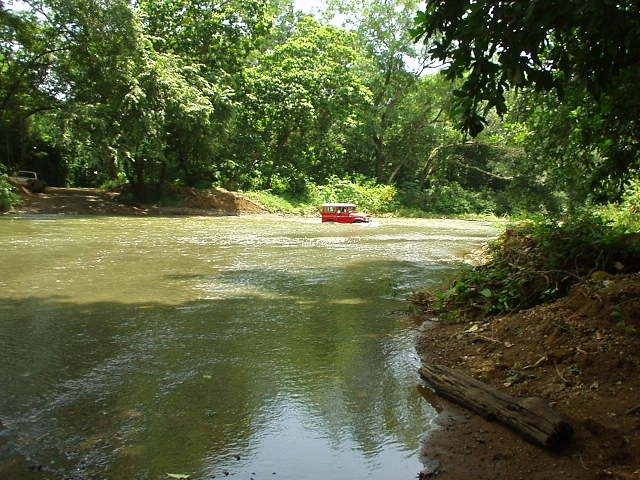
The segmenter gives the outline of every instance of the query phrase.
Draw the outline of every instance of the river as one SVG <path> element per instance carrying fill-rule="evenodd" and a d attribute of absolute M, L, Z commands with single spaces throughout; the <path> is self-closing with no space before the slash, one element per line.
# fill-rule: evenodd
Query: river
<path fill-rule="evenodd" d="M 322 224 L 318 219 L 265 217 L 93 217 L 38 215 L 0 218 L 0 479 L 138 480 L 234 478 L 244 480 L 413 479 L 422 468 L 419 442 L 432 426 L 435 412 L 416 390 L 418 361 L 414 347 L 418 327 L 408 314 L 407 295 L 421 286 L 434 284 L 449 276 L 464 255 L 497 233 L 491 223 L 476 221 L 384 219 L 369 225 Z"/>

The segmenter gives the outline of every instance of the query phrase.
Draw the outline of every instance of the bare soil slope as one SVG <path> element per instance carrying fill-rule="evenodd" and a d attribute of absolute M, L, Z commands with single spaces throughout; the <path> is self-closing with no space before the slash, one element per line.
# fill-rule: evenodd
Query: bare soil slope
<path fill-rule="evenodd" d="M 58 214 L 81 215 L 232 215 L 264 212 L 262 207 L 244 195 L 219 188 L 207 190 L 186 189 L 181 193 L 184 197 L 184 206 L 180 207 L 137 206 L 118 202 L 118 193 L 88 188 L 62 188 L 48 187 L 46 193 L 30 193 L 26 191 L 21 192 L 25 201 L 9 213 L 14 214 Z"/>
<path fill-rule="evenodd" d="M 640 274 L 601 277 L 573 287 L 569 296 L 556 302 L 477 324 L 426 324 L 417 347 L 423 361 L 441 364 L 458 369 L 512 395 L 542 398 L 568 418 L 575 430 L 575 441 L 560 452 L 550 452 L 530 444 L 502 425 L 490 422 L 436 397 L 424 387 L 424 395 L 442 409 L 440 420 L 441 428 L 431 435 L 425 446 L 425 455 L 437 465 L 426 470 L 424 476 L 442 479 L 622 479 L 640 479 Z"/>

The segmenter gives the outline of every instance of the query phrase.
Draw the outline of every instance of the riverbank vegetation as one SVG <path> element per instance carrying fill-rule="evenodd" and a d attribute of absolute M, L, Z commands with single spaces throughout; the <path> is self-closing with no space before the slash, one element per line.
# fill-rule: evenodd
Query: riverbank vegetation
<path fill-rule="evenodd" d="M 637 401 L 639 360 L 640 254 L 638 187 L 640 98 L 634 85 L 640 78 L 640 57 L 628 40 L 640 32 L 640 18 L 637 1 L 500 2 L 455 0 L 446 2 L 428 2 L 418 17 L 414 34 L 430 43 L 429 52 L 447 64 L 442 73 L 458 83 L 454 102 L 459 129 L 478 139 L 500 124 L 500 134 L 522 147 L 525 155 L 513 169 L 510 183 L 535 202 L 544 197 L 544 204 L 529 209 L 524 221 L 514 222 L 486 249 L 482 264 L 465 269 L 456 280 L 437 289 L 415 294 L 414 301 L 421 313 L 438 322 L 419 339 L 418 350 L 424 361 L 455 368 L 517 398 L 540 397 L 573 423 L 574 439 L 565 445 L 561 455 L 540 451 L 477 418 L 450 422 L 430 440 L 427 454 L 441 466 L 439 479 L 476 478 L 636 478 L 640 442 Z M 539 180 L 532 185 L 516 181 L 525 172 Z M 492 114 L 503 120 L 496 125 Z"/>
<path fill-rule="evenodd" d="M 593 278 L 602 280 L 611 275 L 640 272 L 640 238 L 636 223 L 614 225 L 589 212 L 565 222 L 544 218 L 540 218 L 511 223 L 505 231 L 484 250 L 481 265 L 464 268 L 458 278 L 450 284 L 434 291 L 418 293 L 413 299 L 414 303 L 445 320 L 468 321 L 481 319 L 492 315 L 512 313 L 552 301 L 567 295 L 573 285 Z"/>
<path fill-rule="evenodd" d="M 640 57 L 626 40 L 640 31 L 640 19 L 636 2 L 567 2 L 543 8 L 535 4 L 487 1 L 470 4 L 462 0 L 441 4 L 430 1 L 417 18 L 414 33 L 426 41 L 430 53 L 447 64 L 443 74 L 460 83 L 453 102 L 458 113 L 458 129 L 475 137 L 495 126 L 490 116 L 493 112 L 501 117 L 502 138 L 519 138 L 515 143 L 523 146 L 529 175 L 545 177 L 538 185 L 552 187 L 539 197 L 529 192 L 525 184 L 519 186 L 533 199 L 545 198 L 545 204 L 527 211 L 542 213 L 545 219 L 517 224 L 508 229 L 489 251 L 490 262 L 465 274 L 450 288 L 436 293 L 435 305 L 461 315 L 461 308 L 485 314 L 504 313 L 537 305 L 565 295 L 573 284 L 598 272 L 617 273 L 640 271 L 638 258 L 639 196 L 640 151 L 638 147 L 640 100 L 634 85 L 640 77 Z M 508 172 L 523 172 L 522 164 Z M 514 91 L 526 92 L 515 97 L 509 95 Z"/>
<path fill-rule="evenodd" d="M 430 7 L 416 17 L 420 4 L 416 1 L 329 2 L 315 17 L 296 10 L 291 0 L 208 2 L 165 0 L 94 2 L 87 0 L 44 1 L 0 2 L 2 75 L 0 85 L 1 162 L 10 174 L 22 169 L 35 170 L 51 186 L 119 188 L 137 202 L 157 202 L 174 187 L 203 188 L 216 187 L 283 198 L 281 208 L 316 203 L 324 199 L 356 201 L 371 212 L 450 215 L 481 214 L 563 214 L 578 205 L 620 204 L 629 182 L 637 181 L 637 95 L 633 89 L 638 71 L 623 40 L 634 32 L 636 15 L 616 15 L 615 31 L 586 30 L 585 39 L 602 49 L 620 49 L 610 69 L 604 56 L 585 56 L 564 36 L 566 55 L 575 55 L 577 73 L 566 69 L 574 63 L 557 61 L 558 71 L 544 71 L 546 63 L 534 56 L 527 62 L 507 55 L 523 37 L 500 39 L 501 26 L 472 21 L 479 11 L 459 24 L 451 22 L 450 34 L 442 38 L 438 22 L 445 13 Z M 478 36 L 478 45 L 503 45 L 504 54 L 493 60 L 492 48 L 469 56 L 461 46 L 456 57 L 453 37 L 464 30 Z M 567 25 L 598 17 L 582 10 L 563 19 Z M 16 200 L 4 186 L 0 191 L 4 207 Z M 529 13 L 542 25 L 550 12 L 533 10 Z M 535 35 L 529 40 L 540 42 L 532 51 L 541 56 L 544 42 Z M 587 72 L 590 60 L 594 71 L 583 79 L 576 74 Z M 605 33 L 606 45 L 600 45 L 596 37 Z M 555 61 L 556 49 L 543 53 Z M 497 91 L 480 88 L 483 80 Z M 448 12 L 453 16 L 464 1 Z"/>

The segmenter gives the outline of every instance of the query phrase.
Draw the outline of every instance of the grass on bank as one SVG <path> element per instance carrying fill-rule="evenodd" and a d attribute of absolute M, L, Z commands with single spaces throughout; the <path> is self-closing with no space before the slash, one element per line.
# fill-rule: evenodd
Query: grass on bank
<path fill-rule="evenodd" d="M 565 295 L 575 283 L 609 274 L 640 272 L 640 179 L 627 186 L 621 202 L 604 206 L 592 206 L 561 220 L 542 216 L 512 222 L 496 240 L 488 244 L 486 251 L 487 263 L 474 267 L 465 266 L 455 280 L 434 290 L 417 292 L 411 300 L 419 308 L 445 320 L 467 320 L 495 314 L 513 312 L 557 299 Z"/>
<path fill-rule="evenodd" d="M 311 215 L 318 212 L 317 206 L 310 203 L 306 200 L 296 199 L 275 195 L 268 192 L 261 191 L 257 192 L 249 192 L 246 194 L 248 197 L 264 207 L 268 211 L 271 213 L 294 215 Z"/>
<path fill-rule="evenodd" d="M 463 268 L 459 276 L 451 282 L 434 290 L 418 292 L 410 299 L 418 308 L 446 321 L 462 321 L 483 318 L 493 314 L 510 313 L 555 300 L 566 295 L 572 285 L 590 278 L 603 278 L 607 275 L 639 272 L 640 268 L 640 235 L 634 227 L 635 223 L 625 224 L 602 218 L 602 212 L 590 211 L 562 221 L 545 218 L 528 219 L 510 224 L 496 240 L 488 244 L 486 252 L 487 262 L 479 266 Z"/>

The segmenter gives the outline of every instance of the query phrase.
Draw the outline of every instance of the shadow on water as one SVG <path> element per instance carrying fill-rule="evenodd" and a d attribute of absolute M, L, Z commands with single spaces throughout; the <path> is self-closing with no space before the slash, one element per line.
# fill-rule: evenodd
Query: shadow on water
<path fill-rule="evenodd" d="M 314 276 L 267 267 L 238 269 L 213 273 L 173 273 L 165 275 L 163 282 L 188 282 L 204 291 L 203 299 L 172 305 L 160 303 L 73 302 L 60 296 L 5 300 L 0 331 L 0 384 L 4 385 L 0 405 L 0 474 L 14 479 L 39 478 L 166 478 L 167 471 L 203 478 L 260 471 L 275 478 L 292 478 L 314 470 L 316 477 L 351 478 L 360 471 L 401 473 L 384 451 L 385 444 L 394 444 L 408 458 L 414 455 L 419 437 L 429 421 L 430 409 L 415 391 L 411 322 L 397 311 L 403 308 L 390 281 L 393 273 L 413 266 L 408 262 L 358 260 L 340 271 L 315 269 Z M 417 458 L 401 468 L 419 470 Z M 434 264 L 435 277 L 448 270 Z"/>

